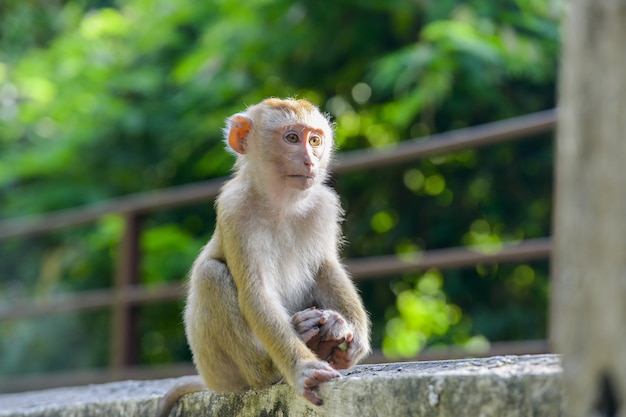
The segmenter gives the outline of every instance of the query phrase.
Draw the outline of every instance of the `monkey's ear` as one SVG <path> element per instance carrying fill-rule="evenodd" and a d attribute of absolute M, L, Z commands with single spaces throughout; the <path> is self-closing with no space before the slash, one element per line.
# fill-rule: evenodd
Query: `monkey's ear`
<path fill-rule="evenodd" d="M 246 140 L 252 126 L 252 120 L 245 116 L 239 114 L 230 118 L 229 123 L 229 128 L 227 140 L 230 147 L 236 152 L 240 154 L 246 154 Z"/>

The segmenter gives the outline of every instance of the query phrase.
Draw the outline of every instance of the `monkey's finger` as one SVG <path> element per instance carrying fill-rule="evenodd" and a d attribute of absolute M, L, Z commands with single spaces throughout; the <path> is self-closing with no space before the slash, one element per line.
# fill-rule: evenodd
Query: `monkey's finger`
<path fill-rule="evenodd" d="M 309 329 L 314 327 L 318 327 L 322 324 L 320 318 L 314 317 L 295 323 L 294 324 L 296 329 L 300 332 L 305 331 Z"/>
<path fill-rule="evenodd" d="M 305 388 L 312 388 L 316 387 L 320 384 L 329 380 L 341 377 L 341 374 L 334 369 L 325 362 L 319 362 L 320 368 L 312 370 L 306 374 L 308 374 L 304 379 L 304 384 Z"/>
<path fill-rule="evenodd" d="M 331 311 L 329 317 L 322 329 L 322 337 L 327 340 L 337 340 L 345 338 L 349 334 L 352 332 L 346 321 L 342 316 L 335 312 Z"/>
<path fill-rule="evenodd" d="M 321 330 L 321 335 L 324 340 L 330 340 L 335 339 L 336 333 L 338 333 L 337 331 L 337 327 L 336 322 L 332 321 L 329 319 L 330 320 L 324 322 L 322 327 Z"/>
<path fill-rule="evenodd" d="M 332 379 L 340 378 L 341 374 L 329 366 L 327 369 L 321 370 L 315 370 L 313 373 L 313 377 L 318 381 L 318 385 L 319 383 L 328 381 Z"/>
<path fill-rule="evenodd" d="M 335 344 L 340 344 L 352 337 L 353 337 L 352 331 L 347 324 L 335 322 L 334 324 L 327 323 L 321 326 L 320 337 L 325 341 L 332 341 L 337 343 Z"/>
<path fill-rule="evenodd" d="M 306 399 L 314 405 L 319 406 L 323 405 L 323 400 L 317 396 L 313 390 L 308 388 L 306 388 L 303 393 L 304 398 Z"/>
<path fill-rule="evenodd" d="M 310 342 L 314 337 L 318 335 L 320 330 L 319 327 L 313 327 L 308 330 L 303 332 L 299 331 L 300 339 L 306 343 Z"/>
<path fill-rule="evenodd" d="M 302 341 L 308 345 L 310 349 L 315 350 L 322 340 L 323 339 L 319 336 L 320 328 L 317 326 L 306 329 L 297 329 L 296 332 Z"/>
<path fill-rule="evenodd" d="M 323 314 L 320 310 L 313 308 L 312 308 L 298 312 L 293 315 L 291 320 L 294 325 L 305 322 L 312 321 L 317 323 L 322 322 Z"/>
<path fill-rule="evenodd" d="M 305 387 L 305 390 L 317 390 L 320 385 L 321 384 L 330 380 L 341 377 L 337 375 L 337 377 L 325 379 L 326 380 L 318 380 L 312 377 L 310 378 L 305 379 L 304 383 Z"/>

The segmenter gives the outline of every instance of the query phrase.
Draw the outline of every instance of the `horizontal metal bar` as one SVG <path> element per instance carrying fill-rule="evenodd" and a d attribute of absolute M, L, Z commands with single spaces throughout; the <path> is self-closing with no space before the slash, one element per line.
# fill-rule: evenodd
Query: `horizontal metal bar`
<path fill-rule="evenodd" d="M 135 194 L 105 201 L 88 206 L 31 216 L 9 219 L 0 221 L 0 239 L 5 239 L 11 237 L 34 235 L 69 227 L 91 223 L 106 215 L 112 214 L 143 213 L 173 207 L 198 203 L 211 200 L 216 196 L 227 177 L 216 179 L 164 189 Z"/>
<path fill-rule="evenodd" d="M 556 110 L 549 110 L 541 112 L 477 126 L 405 141 L 387 147 L 346 152 L 339 155 L 334 168 L 335 173 L 340 174 L 362 169 L 367 169 L 406 162 L 429 156 L 511 140 L 525 138 L 554 129 L 556 122 Z M 184 205 L 203 202 L 212 200 L 228 177 L 215 179 L 158 190 L 134 194 L 98 203 L 93 205 L 44 214 L 3 220 L 0 221 L 0 239 L 39 234 L 68 227 L 91 223 L 108 214 L 143 213 Z"/>
<path fill-rule="evenodd" d="M 135 305 L 154 303 L 166 301 L 175 301 L 183 298 L 185 293 L 184 287 L 180 282 L 155 287 L 137 286 L 128 288 L 118 293 L 111 289 L 96 290 L 77 292 L 51 298 L 41 299 L 26 299 L 0 304 L 0 321 L 41 316 L 52 314 L 79 311 L 87 311 L 110 307 L 115 304 L 116 300 Z"/>
<path fill-rule="evenodd" d="M 162 366 L 137 366 L 116 370 L 104 369 L 82 370 L 54 373 L 30 375 L 13 375 L 0 381 L 0 393 L 12 393 L 61 387 L 76 386 L 111 382 L 130 379 L 135 380 L 148 380 L 179 377 L 197 373 L 192 363 L 176 363 Z M 506 355 L 516 355 L 549 353 L 548 343 L 543 340 L 531 341 L 497 342 L 491 343 L 487 351 L 477 352 L 468 350 L 462 347 L 439 347 L 427 348 L 421 352 L 415 358 L 393 359 L 396 362 L 443 360 L 456 359 L 472 357 L 486 357 Z M 380 350 L 376 350 L 362 362 L 366 364 L 384 364 L 392 361 L 385 357 Z"/>
<path fill-rule="evenodd" d="M 426 137 L 407 140 L 386 147 L 365 149 L 348 152 L 339 155 L 337 165 L 334 170 L 335 173 L 343 173 L 403 163 L 433 155 L 448 153 L 502 142 L 520 139 L 530 139 L 534 135 L 548 132 L 554 129 L 556 125 L 556 110 L 552 109 L 514 118 L 437 134 Z"/>
<path fill-rule="evenodd" d="M 551 238 L 538 238 L 524 241 L 514 244 L 505 244 L 499 251 L 492 253 L 481 253 L 480 248 L 462 247 L 432 250 L 410 255 L 388 255 L 346 260 L 345 265 L 356 280 L 360 280 L 387 277 L 391 275 L 425 270 L 431 268 L 448 269 L 466 267 L 474 265 L 523 261 L 549 258 L 551 251 Z"/>
<path fill-rule="evenodd" d="M 345 264 L 355 280 L 363 280 L 387 277 L 391 275 L 434 268 L 446 269 L 459 268 L 482 264 L 524 261 L 548 258 L 551 250 L 551 242 L 549 238 L 542 238 L 523 241 L 514 245 L 506 245 L 497 253 L 486 254 L 467 248 L 453 248 L 427 251 L 420 254 L 416 253 L 414 258 L 400 257 L 396 255 L 380 256 L 348 260 Z M 87 291 L 42 300 L 32 299 L 21 300 L 7 304 L 0 304 L 0 321 L 67 312 L 93 310 L 112 306 L 119 296 L 124 303 L 137 305 L 165 301 L 173 301 L 183 298 L 185 293 L 184 286 L 180 283 L 171 283 L 157 287 L 135 286 L 117 294 L 112 289 Z"/>

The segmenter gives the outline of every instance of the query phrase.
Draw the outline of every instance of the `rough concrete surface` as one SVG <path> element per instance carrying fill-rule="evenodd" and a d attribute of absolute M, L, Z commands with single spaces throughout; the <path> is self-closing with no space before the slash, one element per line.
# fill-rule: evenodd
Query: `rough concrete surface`
<path fill-rule="evenodd" d="M 277 416 L 339 416 L 343 417 L 420 416 L 486 416 L 508 417 L 527 416 L 563 416 L 562 381 L 562 370 L 559 357 L 552 355 L 532 355 L 449 361 L 399 363 L 359 366 L 344 373 L 344 378 L 325 384 L 319 392 L 325 403 L 320 407 L 312 406 L 286 385 L 277 385 L 264 390 L 222 395 L 207 391 L 186 395 L 171 413 L 171 417 L 228 416 L 236 417 Z M 5 395 L 0 395 L 0 417 L 34 417 L 153 416 L 159 399 L 177 380 L 167 379 L 155 381 L 133 381 Z"/>

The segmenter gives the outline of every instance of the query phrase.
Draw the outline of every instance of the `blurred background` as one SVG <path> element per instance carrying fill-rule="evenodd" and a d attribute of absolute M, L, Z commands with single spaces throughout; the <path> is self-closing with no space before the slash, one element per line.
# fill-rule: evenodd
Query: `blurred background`
<path fill-rule="evenodd" d="M 185 203 L 164 203 L 158 198 L 175 195 L 184 185 L 227 176 L 234 158 L 223 149 L 221 131 L 226 117 L 269 96 L 293 96 L 313 101 L 337 123 L 338 160 L 352 150 L 383 148 L 407 141 L 554 108 L 560 22 L 563 11 L 560 1 L 528 0 L 438 0 L 337 0 L 333 2 L 272 0 L 198 2 L 193 0 L 3 0 L 0 4 L 0 389 L 21 390 L 20 378 L 66 375 L 52 384 L 72 383 L 71 375 L 91 375 L 80 383 L 126 377 L 167 376 L 192 369 L 182 325 L 182 283 L 199 249 L 211 237 L 214 219 L 211 190 L 201 199 L 194 188 Z M 495 254 L 508 243 L 549 236 L 552 210 L 553 132 L 546 132 L 515 141 L 439 154 L 378 168 L 338 172 L 333 181 L 346 210 L 344 259 L 355 259 L 383 255 L 413 259 L 441 249 L 470 247 L 478 254 Z M 549 290 L 547 256 L 513 262 L 492 262 L 460 267 L 432 267 L 356 280 L 372 319 L 375 360 L 402 360 L 437 351 L 454 357 L 490 354 L 495 346 L 507 346 L 519 354 L 545 343 Z M 48 219 L 42 215 L 60 211 L 66 214 Z M 33 378 L 23 389 L 38 387 Z"/>

